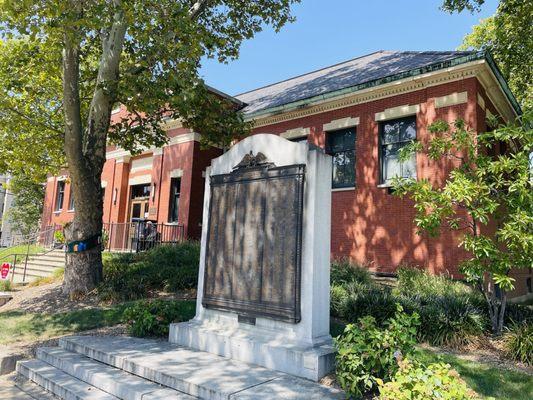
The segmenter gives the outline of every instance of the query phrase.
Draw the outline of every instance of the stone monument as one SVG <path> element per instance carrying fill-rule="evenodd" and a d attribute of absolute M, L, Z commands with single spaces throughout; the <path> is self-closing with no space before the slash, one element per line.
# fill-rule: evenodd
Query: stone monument
<path fill-rule="evenodd" d="M 213 160 L 206 172 L 206 177 L 196 318 L 190 321 L 171 325 L 169 339 L 173 343 L 262 366 L 317 381 L 334 368 L 334 354 L 329 330 L 330 284 L 331 158 L 320 149 L 307 143 L 294 143 L 272 134 L 258 134 L 247 138 L 233 146 L 228 152 Z"/>

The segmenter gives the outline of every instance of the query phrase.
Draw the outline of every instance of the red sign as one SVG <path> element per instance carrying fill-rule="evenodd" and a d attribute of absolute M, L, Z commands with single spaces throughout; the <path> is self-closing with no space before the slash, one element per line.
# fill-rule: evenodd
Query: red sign
<path fill-rule="evenodd" d="M 1 268 L 0 271 L 0 277 L 2 280 L 6 280 L 8 277 L 11 266 L 9 263 L 4 263 Z"/>

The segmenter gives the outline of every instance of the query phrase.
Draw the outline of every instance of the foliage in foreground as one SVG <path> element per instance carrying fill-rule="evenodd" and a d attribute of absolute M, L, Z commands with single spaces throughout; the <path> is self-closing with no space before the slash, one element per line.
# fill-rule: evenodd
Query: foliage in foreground
<path fill-rule="evenodd" d="M 498 126 L 491 132 L 477 133 L 470 130 L 463 120 L 456 120 L 452 125 L 440 119 L 429 126 L 430 139 L 426 142 L 413 142 L 400 151 L 400 160 L 407 160 L 415 152 L 426 153 L 431 163 L 446 162 L 452 169 L 443 187 L 435 187 L 428 179 L 396 178 L 394 182 L 395 195 L 412 197 L 415 204 L 416 213 L 415 222 L 420 231 L 425 231 L 432 235 L 438 235 L 445 229 L 461 232 L 462 237 L 459 246 L 470 254 L 470 258 L 461 263 L 461 271 L 469 282 L 473 283 L 483 295 L 486 301 L 493 334 L 500 335 L 504 324 L 507 292 L 514 288 L 513 279 L 509 274 L 512 268 L 531 268 L 533 264 L 533 181 L 530 176 L 530 154 L 533 150 L 533 110 L 527 110 L 516 122 Z"/>
<path fill-rule="evenodd" d="M 124 321 L 128 327 L 128 331 L 131 335 L 139 337 L 163 337 L 168 335 L 169 331 L 169 324 L 176 322 L 181 322 L 190 319 L 194 316 L 195 308 L 195 302 L 191 301 L 177 301 L 155 300 L 141 300 L 128 307 L 124 312 Z"/>
<path fill-rule="evenodd" d="M 165 245 L 159 246 L 142 253 L 106 254 L 104 260 L 104 279 L 98 290 L 99 296 L 105 301 L 124 301 L 150 297 L 153 291 L 175 291 L 193 288 L 197 285 L 200 246 L 198 242 L 189 241 L 173 245 Z"/>
<path fill-rule="evenodd" d="M 398 305 L 396 315 L 385 322 L 384 327 L 379 327 L 373 317 L 369 316 L 361 318 L 357 324 L 351 324 L 347 325 L 342 335 L 334 340 L 337 352 L 336 359 L 336 373 L 339 384 L 348 395 L 359 396 L 369 391 L 375 391 L 377 386 L 377 379 L 388 381 L 393 377 L 398 368 L 397 359 L 413 354 L 416 338 L 416 328 L 419 323 L 418 314 L 408 315 L 404 313 L 402 307 Z"/>
<path fill-rule="evenodd" d="M 416 311 L 420 316 L 420 325 L 417 331 L 417 337 L 419 341 L 441 346 L 459 347 L 473 340 L 477 336 L 482 335 L 486 329 L 487 325 L 483 300 L 480 295 L 464 284 L 443 276 L 434 276 L 420 269 L 408 268 L 399 268 L 398 277 L 398 286 L 393 289 L 371 281 L 367 283 L 366 279 L 359 281 L 355 280 L 344 284 L 332 280 L 331 293 L 331 315 L 352 323 L 365 316 L 370 315 L 376 319 L 377 324 L 381 325 L 395 314 L 397 303 L 401 304 L 408 313 Z"/>
<path fill-rule="evenodd" d="M 417 359 L 426 365 L 433 363 L 441 363 L 450 364 L 460 375 L 473 390 L 484 398 L 503 400 L 531 400 L 533 397 L 533 380 L 529 374 L 513 370 L 508 369 L 503 366 L 480 362 L 469 359 L 464 359 L 454 355 L 445 353 L 440 354 L 426 349 L 419 349 L 417 352 Z"/>
<path fill-rule="evenodd" d="M 509 356 L 513 359 L 529 365 L 533 365 L 533 323 L 522 322 L 513 324 L 504 335 L 503 337 L 506 350 Z"/>
<path fill-rule="evenodd" d="M 390 382 L 385 383 L 381 380 L 378 380 L 379 390 L 380 394 L 378 400 L 432 400 L 436 399 L 447 400 L 472 400 L 481 398 L 474 391 L 469 388 L 465 382 L 459 375 L 449 364 L 439 363 L 430 364 L 426 366 L 415 360 L 406 359 L 399 362 L 399 370 Z"/>
<path fill-rule="evenodd" d="M 12 290 L 12 285 L 10 280 L 4 280 L 0 281 L 0 291 L 2 291 L 7 292 Z"/>

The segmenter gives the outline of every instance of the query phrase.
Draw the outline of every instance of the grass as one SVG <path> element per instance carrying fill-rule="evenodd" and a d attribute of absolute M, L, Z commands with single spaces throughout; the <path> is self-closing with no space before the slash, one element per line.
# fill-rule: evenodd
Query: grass
<path fill-rule="evenodd" d="M 17 343 L 45 340 L 51 338 L 63 335 L 72 334 L 88 330 L 116 325 L 122 323 L 125 309 L 138 302 L 127 302 L 108 307 L 96 307 L 61 313 L 50 314 L 34 313 L 28 313 L 23 311 L 17 310 L 0 313 L 0 343 L 5 345 Z M 183 310 L 185 319 L 189 319 L 193 317 L 195 312 L 194 301 L 183 301 Z"/>
<path fill-rule="evenodd" d="M 116 325 L 122 322 L 122 315 L 126 305 L 123 304 L 112 307 L 83 309 L 69 312 L 52 314 L 30 313 L 17 310 L 0 313 L 0 343 L 5 344 L 10 344 L 20 342 L 29 342 L 39 340 L 45 340 L 57 336 L 103 327 Z"/>
<path fill-rule="evenodd" d="M 26 254 L 27 250 L 29 255 L 33 255 L 38 254 L 44 251 L 44 247 L 37 245 L 30 245 L 28 250 L 28 245 L 21 245 L 15 246 L 0 250 L 0 263 L 8 262 L 9 263 L 13 263 L 15 258 L 13 254 Z M 17 256 L 17 261 L 21 258 Z"/>
<path fill-rule="evenodd" d="M 53 272 L 51 276 L 38 278 L 32 281 L 27 285 L 30 287 L 34 287 L 53 283 L 62 281 L 64 276 L 64 268 L 58 268 L 53 271 Z"/>
<path fill-rule="evenodd" d="M 513 371 L 493 365 L 462 359 L 450 354 L 438 354 L 426 349 L 420 349 L 420 355 L 421 359 L 424 363 L 443 362 L 450 364 L 461 376 L 468 384 L 475 391 L 486 399 L 509 400 L 529 400 L 533 398 L 533 377 L 524 373 Z"/>

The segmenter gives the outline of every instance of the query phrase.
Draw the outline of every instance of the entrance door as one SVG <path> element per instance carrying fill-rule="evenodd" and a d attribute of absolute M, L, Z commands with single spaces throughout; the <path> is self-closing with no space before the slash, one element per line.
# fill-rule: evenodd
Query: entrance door
<path fill-rule="evenodd" d="M 149 207 L 149 201 L 148 199 L 144 199 L 142 200 L 132 200 L 131 202 L 130 215 L 130 220 L 141 218 L 146 218 L 148 217 Z"/>

